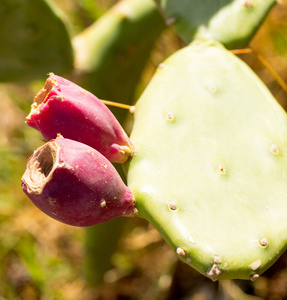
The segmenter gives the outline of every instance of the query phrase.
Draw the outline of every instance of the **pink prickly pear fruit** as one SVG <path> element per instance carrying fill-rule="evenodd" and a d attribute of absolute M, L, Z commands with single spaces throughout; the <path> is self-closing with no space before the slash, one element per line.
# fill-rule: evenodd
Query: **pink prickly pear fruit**
<path fill-rule="evenodd" d="M 117 120 L 111 112 L 97 97 L 70 81 L 51 73 L 44 86 L 41 90 L 35 97 L 32 105 L 30 114 L 26 118 L 26 123 L 30 126 L 40 131 L 46 140 L 55 139 L 59 133 L 66 138 L 72 139 L 86 144 L 96 149 L 108 159 L 112 162 L 123 163 L 133 154 L 133 146 L 127 135 Z"/>
<path fill-rule="evenodd" d="M 82 143 L 68 139 L 60 137 L 50 141 L 38 148 L 29 159 L 27 164 L 27 168 L 22 178 L 22 186 L 23 190 L 30 199 L 38 208 L 51 217 L 59 221 L 70 225 L 79 226 L 89 226 L 101 223 L 120 216 L 131 216 L 136 213 L 134 197 L 129 189 L 123 182 L 113 165 L 102 155 L 94 149 Z"/>

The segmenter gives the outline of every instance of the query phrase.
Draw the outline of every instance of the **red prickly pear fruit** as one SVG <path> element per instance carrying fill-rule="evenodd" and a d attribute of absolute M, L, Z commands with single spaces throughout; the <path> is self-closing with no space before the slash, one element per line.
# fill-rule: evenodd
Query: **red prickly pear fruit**
<path fill-rule="evenodd" d="M 59 137 L 38 148 L 29 159 L 27 164 L 27 168 L 22 178 L 22 186 L 23 190 L 30 199 L 38 208 L 51 217 L 59 221 L 70 225 L 79 226 L 89 226 L 101 223 L 120 216 L 131 216 L 136 213 L 134 197 L 129 189 L 123 182 L 113 165 L 102 155 L 94 149 L 82 143 L 68 139 Z"/>
<path fill-rule="evenodd" d="M 46 140 L 55 139 L 59 133 L 66 138 L 72 139 L 91 146 L 105 156 L 111 162 L 123 163 L 133 154 L 133 146 L 127 135 L 117 120 L 111 112 L 97 97 L 70 81 L 54 74 L 50 75 L 41 91 L 35 97 L 32 105 L 30 114 L 26 117 L 26 123 L 31 127 L 40 131 Z"/>

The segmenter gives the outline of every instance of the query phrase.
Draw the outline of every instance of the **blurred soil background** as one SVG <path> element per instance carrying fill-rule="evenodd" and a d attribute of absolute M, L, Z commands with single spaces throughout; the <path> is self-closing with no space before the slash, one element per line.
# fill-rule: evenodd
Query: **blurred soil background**
<path fill-rule="evenodd" d="M 27 159 L 43 142 L 39 133 L 25 125 L 24 120 L 29 111 L 34 95 L 42 88 L 43 82 L 34 82 L 27 84 L 0 83 L 0 263 L 0 300 L 34 300 L 38 299 L 45 300 L 117 300 L 139 299 L 156 300 L 191 299 L 197 300 L 222 299 L 270 299 L 274 300 L 287 299 L 287 252 L 278 261 L 255 282 L 226 280 L 214 283 L 178 260 L 173 252 L 154 228 L 143 219 L 131 219 L 126 223 L 124 232 L 116 252 L 112 258 L 112 268 L 105 273 L 102 283 L 96 287 L 88 286 L 85 280 L 83 268 L 85 256 L 83 229 L 65 225 L 51 219 L 39 211 L 27 198 L 22 191 L 20 181 L 25 169 Z M 287 1 L 281 1 L 280 5 L 275 6 L 250 45 L 258 54 L 262 55 L 287 84 Z M 64 12 L 72 24 L 72 34 L 76 34 L 99 18 L 116 1 L 110 0 L 95 1 L 91 0 L 53 0 Z M 136 100 L 150 79 L 159 63 L 183 45 L 171 29 L 167 29 L 157 41 L 139 84 Z M 239 55 L 264 81 L 283 108 L 287 110 L 287 94 L 254 53 Z M 113 235 L 106 238 L 113 239 Z"/>

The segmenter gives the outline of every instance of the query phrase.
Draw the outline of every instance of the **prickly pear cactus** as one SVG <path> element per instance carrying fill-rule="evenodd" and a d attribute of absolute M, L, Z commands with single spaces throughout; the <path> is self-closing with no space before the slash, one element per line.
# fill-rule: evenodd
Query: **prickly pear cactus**
<path fill-rule="evenodd" d="M 160 65 L 155 75 L 136 105 L 134 126 L 131 137 L 135 147 L 135 154 L 126 167 L 129 187 L 134 194 L 139 215 L 149 221 L 156 227 L 182 260 L 213 280 L 230 278 L 255 280 L 264 271 L 273 264 L 286 249 L 287 243 L 287 121 L 286 114 L 263 84 L 249 68 L 217 42 L 204 40 L 197 41 L 177 52 Z"/>
<path fill-rule="evenodd" d="M 173 26 L 176 31 L 187 44 L 195 38 L 203 37 L 216 39 L 222 43 L 227 47 L 231 49 L 245 47 L 261 24 L 264 19 L 271 8 L 276 2 L 276 0 L 205 0 L 201 1 L 193 0 L 156 0 L 160 9 L 164 15 L 168 24 Z"/>

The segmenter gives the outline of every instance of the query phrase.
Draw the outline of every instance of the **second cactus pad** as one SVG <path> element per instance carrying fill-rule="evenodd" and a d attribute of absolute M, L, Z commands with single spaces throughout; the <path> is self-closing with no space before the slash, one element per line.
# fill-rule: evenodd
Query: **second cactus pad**
<path fill-rule="evenodd" d="M 222 43 L 228 48 L 232 49 L 246 47 L 253 36 L 276 1 L 277 0 L 200 0 L 156 0 L 156 1 L 166 20 L 167 24 L 172 25 L 181 38 L 187 43 L 191 42 L 195 38 L 203 37 L 216 39 Z"/>
<path fill-rule="evenodd" d="M 287 247 L 287 119 L 286 114 L 257 76 L 241 61 L 215 41 L 196 41 L 187 47 L 177 52 L 160 65 L 155 75 L 136 105 L 134 126 L 131 137 L 136 149 L 135 154 L 127 166 L 128 176 L 128 184 L 136 199 L 139 216 L 147 219 L 156 227 L 182 260 L 213 280 L 230 278 L 254 280 L 277 260 Z"/>

